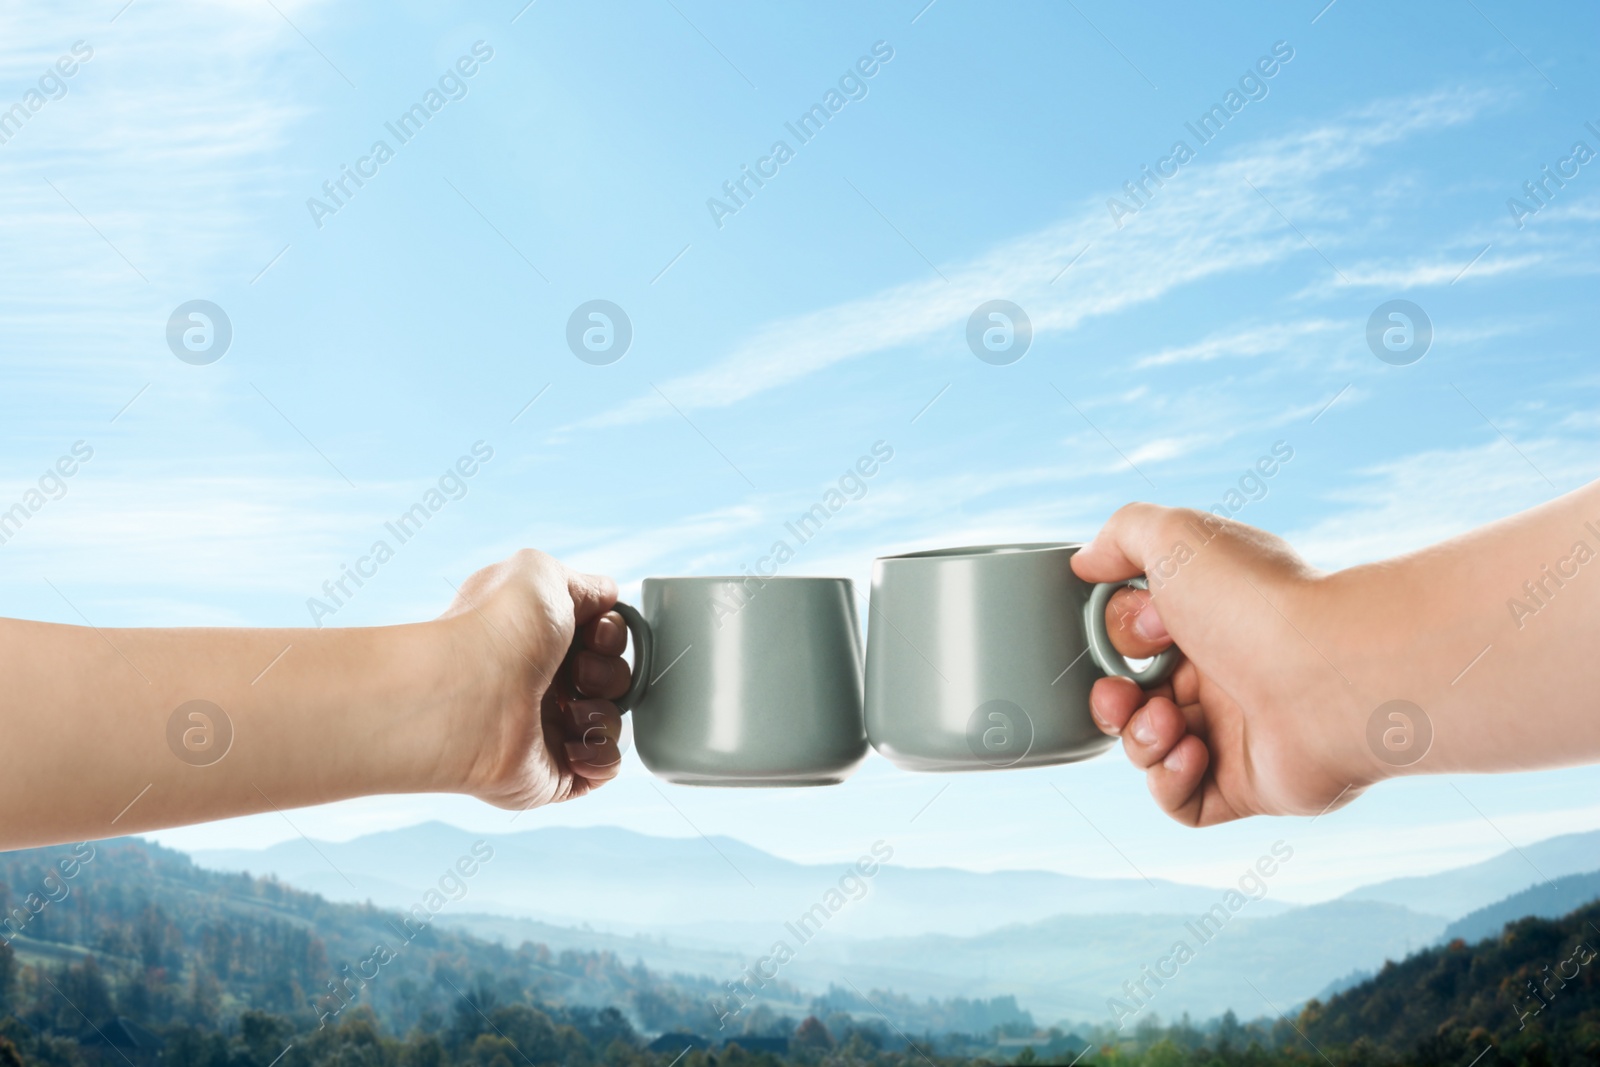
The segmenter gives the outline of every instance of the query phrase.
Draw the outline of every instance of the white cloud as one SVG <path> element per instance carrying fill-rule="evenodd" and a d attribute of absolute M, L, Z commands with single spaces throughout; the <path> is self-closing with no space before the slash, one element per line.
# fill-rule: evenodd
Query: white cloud
<path fill-rule="evenodd" d="M 1540 221 L 1551 220 L 1566 220 L 1592 222 L 1600 220 L 1600 195 L 1592 194 L 1579 199 L 1555 204 L 1540 212 Z"/>
<path fill-rule="evenodd" d="M 1380 263 L 1355 265 L 1344 270 L 1337 284 L 1353 287 L 1372 287 L 1399 290 L 1454 284 L 1458 279 L 1465 282 L 1526 270 L 1546 265 L 1550 259 L 1542 253 L 1498 254 L 1491 251 L 1473 261 L 1474 251 L 1466 251 L 1457 259 L 1414 261 L 1403 264 Z"/>
<path fill-rule="evenodd" d="M 1128 461 L 1135 466 L 1156 463 L 1191 454 L 1199 450 L 1209 439 L 1201 436 L 1189 437 L 1163 437 L 1152 440 L 1128 452 Z"/>
<path fill-rule="evenodd" d="M 1211 335 L 1201 341 L 1186 345 L 1171 347 L 1138 359 L 1134 365 L 1140 368 L 1190 362 L 1204 362 L 1226 357 L 1256 356 L 1289 351 L 1306 338 L 1335 331 L 1350 332 L 1360 327 L 1354 324 L 1322 318 L 1269 324 Z"/>

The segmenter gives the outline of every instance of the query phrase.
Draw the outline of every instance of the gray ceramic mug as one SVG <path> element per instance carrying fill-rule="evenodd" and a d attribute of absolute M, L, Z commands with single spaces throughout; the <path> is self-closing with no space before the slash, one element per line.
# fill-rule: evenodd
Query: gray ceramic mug
<path fill-rule="evenodd" d="M 1088 708 L 1089 690 L 1101 676 L 1122 675 L 1147 686 L 1164 680 L 1178 661 L 1175 647 L 1137 671 L 1111 646 L 1104 617 L 1111 594 L 1124 585 L 1144 586 L 1144 579 L 1091 585 L 1076 576 L 1069 565 L 1079 543 L 988 545 L 878 558 L 874 566 L 866 666 L 866 722 L 872 746 L 903 770 L 948 771 L 1040 766 L 1072 762 L 1096 755 L 1115 742 L 1094 724 Z"/>
<path fill-rule="evenodd" d="M 633 712 L 634 743 L 644 764 L 658 776 L 680 784 L 736 786 L 790 786 L 838 784 L 865 758 L 868 745 L 864 724 L 861 638 L 852 584 L 848 579 L 795 577 L 709 577 L 645 579 L 641 611 L 620 602 L 615 608 L 628 625 L 634 646 L 633 683 L 617 705 Z"/>

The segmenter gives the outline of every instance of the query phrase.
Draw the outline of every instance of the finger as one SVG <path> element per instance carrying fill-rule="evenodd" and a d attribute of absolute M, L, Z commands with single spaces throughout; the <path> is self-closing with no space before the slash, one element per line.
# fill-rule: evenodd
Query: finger
<path fill-rule="evenodd" d="M 1201 680 L 1199 670 L 1190 659 L 1183 658 L 1168 682 L 1173 692 L 1173 699 L 1181 706 L 1198 705 L 1201 700 L 1200 686 Z"/>
<path fill-rule="evenodd" d="M 587 755 L 577 747 L 569 744 L 568 763 L 573 775 L 592 783 L 599 783 L 608 781 L 618 776 L 621 766 L 620 754 L 614 752 Z"/>
<path fill-rule="evenodd" d="M 576 781 L 584 783 L 588 787 L 579 789 L 580 795 L 599 785 L 616 778 L 620 772 L 620 759 L 604 764 L 587 762 L 579 759 L 574 759 L 569 762 L 572 773 Z"/>
<path fill-rule="evenodd" d="M 625 623 L 617 613 L 608 611 L 584 625 L 581 632 L 581 639 L 584 646 L 594 652 L 604 656 L 620 656 L 625 649 L 628 635 Z"/>
<path fill-rule="evenodd" d="M 632 681 L 630 666 L 619 656 L 603 656 L 588 650 L 579 650 L 574 659 L 573 680 L 578 692 L 584 696 L 603 698 L 609 700 L 619 697 L 627 691 Z"/>
<path fill-rule="evenodd" d="M 1145 702 L 1147 695 L 1137 684 L 1130 679 L 1119 677 L 1106 677 L 1095 682 L 1091 690 L 1090 699 L 1091 716 L 1102 731 L 1112 736 L 1119 736 L 1137 711 Z"/>
<path fill-rule="evenodd" d="M 580 698 L 566 702 L 566 741 L 600 745 L 607 739 L 614 741 L 621 735 L 621 714 L 611 700 L 594 698 Z"/>
<path fill-rule="evenodd" d="M 1159 557 L 1163 552 L 1161 532 L 1175 514 L 1174 509 L 1143 503 L 1134 503 L 1123 506 L 1109 518 L 1090 544 L 1074 553 L 1071 562 L 1074 572 L 1085 581 L 1097 582 L 1118 581 L 1145 573 L 1148 562 Z"/>
<path fill-rule="evenodd" d="M 595 575 L 569 570 L 567 574 L 568 589 L 573 602 L 575 621 L 580 625 L 588 622 L 608 611 L 616 603 L 618 596 L 617 584 L 609 576 Z"/>
<path fill-rule="evenodd" d="M 615 706 L 607 700 L 581 699 L 570 702 L 568 713 L 568 735 L 562 747 L 569 767 L 574 774 L 596 780 L 605 780 L 615 776 L 620 766 L 621 756 L 618 742 L 621 732 L 621 717 Z"/>
<path fill-rule="evenodd" d="M 1121 735 L 1125 751 L 1131 763 L 1140 770 L 1147 770 L 1167 756 L 1186 735 L 1186 723 L 1182 711 L 1170 700 L 1164 697 L 1155 697 L 1146 702 L 1132 717 Z"/>
<path fill-rule="evenodd" d="M 1201 825 L 1204 776 L 1209 766 L 1210 753 L 1205 744 L 1193 735 L 1186 735 L 1166 755 L 1162 761 L 1147 770 L 1147 784 L 1149 791 L 1160 807 L 1176 820 L 1190 826 Z M 1209 821 L 1227 821 L 1226 815 Z"/>
<path fill-rule="evenodd" d="M 1128 658 L 1148 658 L 1171 646 L 1172 642 L 1161 619 L 1151 594 L 1146 590 L 1124 587 L 1112 595 L 1106 609 L 1107 630 L 1114 648 Z"/>

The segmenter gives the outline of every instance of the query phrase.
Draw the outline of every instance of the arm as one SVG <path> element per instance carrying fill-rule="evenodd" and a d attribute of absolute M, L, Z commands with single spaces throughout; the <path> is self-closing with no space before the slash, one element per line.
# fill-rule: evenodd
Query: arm
<path fill-rule="evenodd" d="M 390 627 L 334 629 L 135 629 L 118 631 L 0 619 L 0 723 L 7 741 L 0 748 L 0 849 L 101 837 L 380 793 L 464 792 L 508 808 L 522 808 L 575 797 L 616 775 L 619 716 L 609 701 L 626 690 L 625 631 L 610 609 L 617 596 L 611 580 L 576 573 L 540 553 L 524 552 L 468 578 L 447 614 L 433 622 Z M 567 661 L 575 633 L 581 634 L 583 650 Z"/>
<path fill-rule="evenodd" d="M 1093 690 L 1092 709 L 1103 730 L 1118 735 L 1161 806 L 1180 821 L 1203 826 L 1253 814 L 1313 814 L 1350 800 L 1377 781 L 1402 774 L 1512 771 L 1600 762 L 1600 659 L 1592 652 L 1600 624 L 1600 486 L 1600 481 L 1538 507 L 1420 552 L 1331 574 L 1315 572 L 1275 536 L 1202 512 L 1133 504 L 1119 511 L 1073 565 L 1086 580 L 1113 580 L 1148 571 L 1152 593 L 1120 592 L 1111 605 L 1114 643 L 1128 655 L 1147 655 L 1176 641 L 1186 657 L 1169 684 L 1145 694 L 1124 679 L 1104 679 Z M 1396 720 L 1379 707 L 1397 699 L 1416 705 Z"/>

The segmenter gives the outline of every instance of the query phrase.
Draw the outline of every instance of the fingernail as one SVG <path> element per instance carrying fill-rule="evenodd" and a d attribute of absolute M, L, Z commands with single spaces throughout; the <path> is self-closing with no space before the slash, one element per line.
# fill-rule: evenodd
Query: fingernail
<path fill-rule="evenodd" d="M 589 744 L 581 741 L 566 742 L 564 746 L 569 762 L 582 762 L 597 766 L 609 766 L 618 762 L 621 754 L 604 740 L 596 744 Z"/>
<path fill-rule="evenodd" d="M 1133 628 L 1136 634 L 1149 641 L 1160 641 L 1169 637 L 1166 627 L 1153 603 L 1147 603 L 1135 618 L 1133 624 Z"/>
<path fill-rule="evenodd" d="M 605 644 L 611 642 L 618 636 L 617 632 L 621 624 L 607 614 L 601 618 L 596 625 L 596 644 Z"/>
<path fill-rule="evenodd" d="M 1120 731 L 1104 720 L 1101 715 L 1098 709 L 1091 704 L 1090 710 L 1092 718 L 1096 725 L 1102 732 L 1112 736 L 1118 736 Z"/>
<path fill-rule="evenodd" d="M 1183 760 L 1180 749 L 1174 749 L 1163 761 L 1162 765 L 1165 769 L 1175 772 L 1180 771 Z"/>
<path fill-rule="evenodd" d="M 1131 732 L 1136 741 L 1144 745 L 1154 744 L 1157 739 L 1156 732 L 1147 715 L 1136 715 L 1131 725 Z"/>

